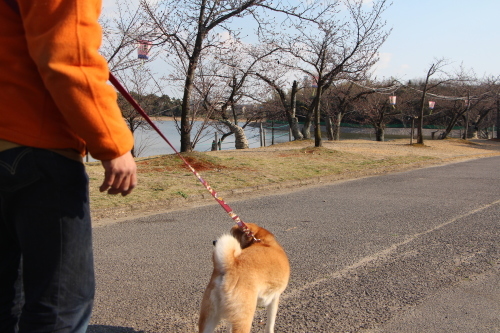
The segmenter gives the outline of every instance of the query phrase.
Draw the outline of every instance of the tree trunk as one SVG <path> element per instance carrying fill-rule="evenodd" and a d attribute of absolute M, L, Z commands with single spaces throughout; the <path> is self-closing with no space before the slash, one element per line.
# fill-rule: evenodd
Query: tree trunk
<path fill-rule="evenodd" d="M 311 134 L 310 130 L 311 126 L 311 120 L 313 113 L 312 111 L 309 111 L 305 119 L 302 129 L 302 134 L 304 139 L 309 139 L 311 138 Z"/>
<path fill-rule="evenodd" d="M 424 112 L 424 105 L 428 86 L 430 75 L 432 68 L 433 70 L 434 64 L 429 71 L 427 75 L 421 99 L 420 106 L 419 114 L 417 120 L 417 143 L 420 144 L 424 144 L 423 135 Z"/>
<path fill-rule="evenodd" d="M 291 111 L 287 113 L 288 120 L 291 131 L 294 138 L 294 140 L 302 140 L 303 136 L 299 129 L 298 124 L 298 120 L 296 117 L 296 96 L 298 88 L 297 86 L 297 82 L 295 80 L 293 83 L 291 95 Z"/>
<path fill-rule="evenodd" d="M 376 140 L 377 141 L 383 142 L 385 139 L 385 130 L 383 126 L 383 125 L 378 124 L 380 125 L 375 126 L 375 130 Z"/>
<path fill-rule="evenodd" d="M 447 126 L 443 134 L 442 135 L 442 139 L 446 139 L 447 137 L 451 132 L 455 126 L 459 119 L 463 114 L 463 112 L 455 112 L 452 116 L 450 121 Z"/>
<path fill-rule="evenodd" d="M 291 124 L 290 125 L 293 137 L 294 137 L 294 140 L 301 140 L 304 138 L 302 133 L 300 132 L 299 127 L 298 119 L 295 117 L 294 116 L 291 120 Z"/>
<path fill-rule="evenodd" d="M 189 62 L 187 70 L 182 103 L 181 118 L 181 126 L 180 130 L 181 140 L 181 152 L 189 152 L 193 150 L 193 147 L 191 143 L 191 132 L 192 126 L 190 119 L 192 110 L 190 105 L 191 101 L 191 97 L 194 81 L 195 73 L 198 65 L 198 61 L 201 54 L 203 41 L 207 33 L 203 27 L 199 26 L 196 38 L 191 56 L 189 58 Z M 200 8 L 200 18 L 204 17 L 205 6 L 203 3 Z"/>
<path fill-rule="evenodd" d="M 180 152 L 188 152 L 192 151 L 191 136 L 191 125 L 190 121 L 191 109 L 190 105 L 191 95 L 193 84 L 194 75 L 196 66 L 196 63 L 191 63 L 189 67 L 185 82 L 182 104 L 181 116 L 180 137 L 181 145 Z"/>
<path fill-rule="evenodd" d="M 422 110 L 418 118 L 417 119 L 417 143 L 420 144 L 424 144 L 423 135 L 423 119 L 424 121 L 423 114 L 423 107 Z"/>
<path fill-rule="evenodd" d="M 479 135 L 478 136 L 479 130 L 480 129 L 476 126 L 475 126 L 471 128 L 469 126 L 469 133 L 468 138 L 474 139 L 478 139 Z"/>
<path fill-rule="evenodd" d="M 334 140 L 334 136 L 333 123 L 331 117 L 327 116 L 325 120 L 326 128 L 326 132 L 328 140 L 332 141 Z"/>
<path fill-rule="evenodd" d="M 481 130 L 483 126 L 484 121 L 490 113 L 490 110 L 489 110 L 481 112 L 478 116 L 477 115 L 472 125 L 473 125 L 472 134 L 472 138 L 474 139 L 483 138 L 485 135 L 488 139 L 487 129 L 486 131 L 486 135 L 482 134 L 481 132 L 485 132 Z"/>
<path fill-rule="evenodd" d="M 249 144 L 247 139 L 243 128 L 238 125 L 234 124 L 227 120 L 219 120 L 228 127 L 235 135 L 235 149 L 247 149 L 249 148 Z"/>
<path fill-rule="evenodd" d="M 500 139 L 500 99 L 497 95 L 497 117 L 496 121 L 497 133 L 497 139 Z"/>
<path fill-rule="evenodd" d="M 458 119 L 458 116 L 454 115 L 448 124 L 445 130 L 442 134 L 441 137 L 442 139 L 446 139 L 451 132 L 456 123 Z"/>
<path fill-rule="evenodd" d="M 340 112 L 336 115 L 335 122 L 333 128 L 333 136 L 335 141 L 340 141 L 340 134 L 341 126 L 341 122 L 343 118 L 343 113 L 339 111 Z"/>
<path fill-rule="evenodd" d="M 318 84 L 316 100 L 314 109 L 315 123 L 315 147 L 322 147 L 322 136 L 320 123 L 321 117 L 320 99 L 322 94 L 322 87 Z"/>

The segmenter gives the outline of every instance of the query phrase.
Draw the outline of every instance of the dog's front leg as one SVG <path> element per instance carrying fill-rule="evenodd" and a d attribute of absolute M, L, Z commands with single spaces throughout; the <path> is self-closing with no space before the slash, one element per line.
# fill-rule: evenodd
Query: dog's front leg
<path fill-rule="evenodd" d="M 220 321 L 220 315 L 217 313 L 211 313 L 207 316 L 200 320 L 199 325 L 199 333 L 212 333 L 216 330 L 215 329 Z"/>
<path fill-rule="evenodd" d="M 202 301 L 199 322 L 199 333 L 213 333 L 221 319 L 220 304 L 220 300 L 218 294 L 217 285 L 213 279 L 212 279 L 206 289 Z"/>

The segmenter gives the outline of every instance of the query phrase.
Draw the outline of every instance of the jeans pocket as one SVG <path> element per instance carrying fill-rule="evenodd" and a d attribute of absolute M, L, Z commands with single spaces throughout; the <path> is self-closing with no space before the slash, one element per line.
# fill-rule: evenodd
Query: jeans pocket
<path fill-rule="evenodd" d="M 35 162 L 35 159 L 32 148 L 26 147 L 19 147 L 10 149 L 0 152 L 0 191 L 9 192 L 13 192 L 29 185 L 40 179 L 40 175 Z"/>

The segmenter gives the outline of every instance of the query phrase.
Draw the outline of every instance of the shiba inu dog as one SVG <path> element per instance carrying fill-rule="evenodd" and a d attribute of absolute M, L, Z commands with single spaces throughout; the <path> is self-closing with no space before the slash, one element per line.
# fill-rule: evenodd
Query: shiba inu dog
<path fill-rule="evenodd" d="M 266 333 L 273 333 L 278 308 L 279 298 L 288 283 L 290 272 L 289 262 L 286 253 L 270 231 L 249 222 L 247 226 L 259 241 L 249 237 L 236 226 L 231 229 L 231 234 L 222 235 L 214 244 L 213 259 L 214 269 L 209 283 L 204 293 L 201 305 L 199 324 L 199 333 L 212 333 L 222 318 L 229 323 L 232 333 L 250 333 L 254 315 L 257 305 L 266 307 L 267 311 Z"/>

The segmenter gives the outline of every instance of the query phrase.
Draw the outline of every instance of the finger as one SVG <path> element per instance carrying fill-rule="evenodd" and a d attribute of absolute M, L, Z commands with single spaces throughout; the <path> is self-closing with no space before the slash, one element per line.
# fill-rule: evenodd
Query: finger
<path fill-rule="evenodd" d="M 131 193 L 134 188 L 136 187 L 137 183 L 137 178 L 135 173 L 133 173 L 130 178 L 129 180 L 129 184 L 128 189 L 122 192 L 122 196 L 125 196 Z"/>
<path fill-rule="evenodd" d="M 132 190 L 136 187 L 137 183 L 137 177 L 135 172 L 130 173 L 124 176 L 120 175 L 119 177 L 115 177 L 115 181 L 111 188 L 108 191 L 109 194 L 119 194 L 119 193 L 123 196 L 125 196 L 132 192 Z"/>
<path fill-rule="evenodd" d="M 115 174 L 113 183 L 112 184 L 107 193 L 110 194 L 115 195 L 123 192 L 127 190 L 128 190 L 129 185 L 128 184 L 127 177 L 120 173 L 116 174 Z"/>
<path fill-rule="evenodd" d="M 102 184 L 101 183 L 100 189 L 99 187 L 100 192 L 104 192 L 110 188 L 111 188 L 114 182 L 114 174 L 112 173 L 105 172 L 105 177 Z"/>

